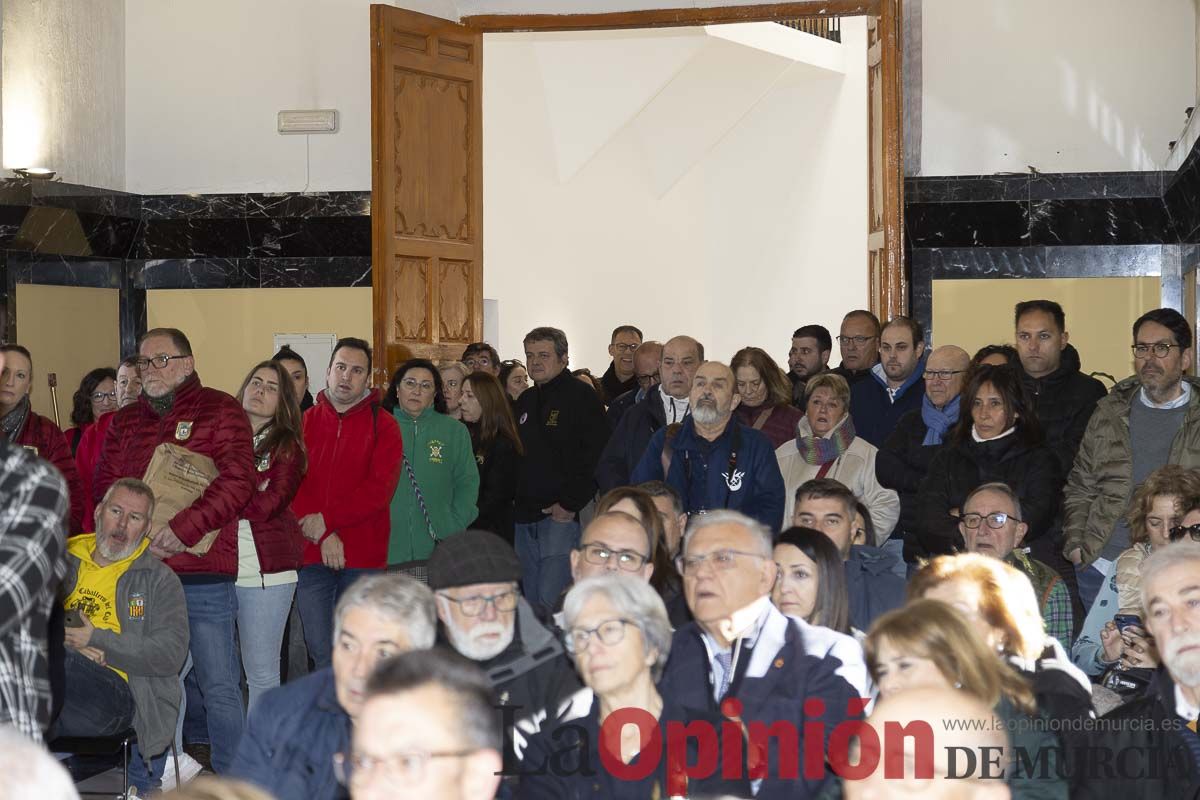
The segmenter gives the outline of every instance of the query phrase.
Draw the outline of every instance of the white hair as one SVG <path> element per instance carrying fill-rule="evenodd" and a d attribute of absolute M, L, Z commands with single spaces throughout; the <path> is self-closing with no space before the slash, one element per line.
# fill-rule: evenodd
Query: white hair
<path fill-rule="evenodd" d="M 0 798 L 7 800 L 79 800 L 79 796 L 68 772 L 41 746 L 23 735 L 11 726 L 3 725 L 0 729 Z"/>
<path fill-rule="evenodd" d="M 773 553 L 774 537 L 770 528 L 754 519 L 738 511 L 724 509 L 694 515 L 690 518 L 683 548 L 686 553 L 688 543 L 698 531 L 710 527 L 729 524 L 738 525 L 754 535 L 763 556 L 770 559 Z"/>
<path fill-rule="evenodd" d="M 657 655 L 655 663 L 651 669 L 653 680 L 658 681 L 666 664 L 670 650 L 673 633 L 664 603 L 656 591 L 646 582 L 635 577 L 616 574 L 595 576 L 581 581 L 570 589 L 565 598 L 563 606 L 564 620 L 564 629 L 569 633 L 585 604 L 595 595 L 604 595 L 616 610 L 620 617 L 634 624 L 642 633 L 646 654 L 655 651 Z"/>
<path fill-rule="evenodd" d="M 1143 611 L 1148 607 L 1151 584 L 1156 576 L 1169 567 L 1188 562 L 1200 575 L 1200 543 L 1184 540 L 1171 543 L 1164 547 L 1155 549 L 1141 565 L 1141 599 Z"/>
<path fill-rule="evenodd" d="M 412 649 L 427 649 L 433 646 L 436 638 L 436 614 L 433 594 L 427 586 L 419 581 L 406 575 L 397 573 L 361 576 L 345 591 L 337 604 L 334 614 L 334 641 L 338 641 L 344 616 L 351 607 L 363 606 L 404 626 Z"/>

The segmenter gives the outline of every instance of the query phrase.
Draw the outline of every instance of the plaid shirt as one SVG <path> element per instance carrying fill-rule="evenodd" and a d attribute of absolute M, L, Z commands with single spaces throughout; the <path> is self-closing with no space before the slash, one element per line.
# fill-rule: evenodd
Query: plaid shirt
<path fill-rule="evenodd" d="M 9 723 L 38 742 L 50 721 L 51 696 L 47 650 L 47 623 L 58 585 L 65 571 L 65 522 L 68 509 L 67 488 L 63 477 L 52 465 L 23 448 L 0 440 L 0 723 Z"/>
<path fill-rule="evenodd" d="M 1071 599 L 1064 581 L 1058 580 L 1052 587 L 1042 609 L 1042 614 L 1045 625 L 1046 634 L 1058 640 L 1067 652 L 1070 652 L 1073 636 L 1073 627 L 1074 623 Z"/>

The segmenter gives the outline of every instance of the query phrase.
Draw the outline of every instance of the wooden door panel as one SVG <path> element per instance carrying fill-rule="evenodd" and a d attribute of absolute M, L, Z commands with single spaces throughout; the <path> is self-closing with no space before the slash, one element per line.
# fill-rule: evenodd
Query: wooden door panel
<path fill-rule="evenodd" d="M 877 16 L 868 16 L 868 120 L 869 176 L 868 259 L 870 308 L 882 321 L 909 312 L 908 286 L 903 273 L 903 165 L 901 95 L 901 49 L 902 0 L 880 0 Z"/>
<path fill-rule="evenodd" d="M 384 383 L 401 360 L 416 356 L 438 359 L 458 358 L 465 344 L 482 337 L 482 126 L 481 77 L 482 36 L 479 31 L 455 23 L 390 6 L 372 5 L 373 243 L 376 383 Z"/>

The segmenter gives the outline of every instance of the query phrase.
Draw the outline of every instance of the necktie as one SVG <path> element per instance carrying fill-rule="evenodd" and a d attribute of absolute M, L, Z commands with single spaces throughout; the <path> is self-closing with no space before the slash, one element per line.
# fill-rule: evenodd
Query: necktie
<path fill-rule="evenodd" d="M 729 689 L 733 677 L 732 662 L 732 652 L 716 653 L 717 662 L 721 665 L 723 672 L 718 687 L 717 700 L 719 701 L 724 698 Z"/>

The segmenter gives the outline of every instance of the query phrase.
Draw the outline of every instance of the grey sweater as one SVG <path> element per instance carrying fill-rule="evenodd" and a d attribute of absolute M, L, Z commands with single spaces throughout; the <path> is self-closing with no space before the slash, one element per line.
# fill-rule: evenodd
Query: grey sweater
<path fill-rule="evenodd" d="M 116 608 L 120 616 L 121 634 L 98 628 L 92 634 L 90 645 L 104 651 L 108 665 L 126 672 L 135 707 L 134 726 L 141 751 L 149 757 L 165 751 L 174 736 L 181 700 L 179 673 L 185 663 L 189 644 L 189 629 L 185 598 L 179 577 L 146 549 L 117 580 Z M 78 581 L 79 558 L 67 553 L 68 570 L 62 586 L 62 596 L 69 596 Z"/>

